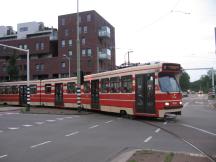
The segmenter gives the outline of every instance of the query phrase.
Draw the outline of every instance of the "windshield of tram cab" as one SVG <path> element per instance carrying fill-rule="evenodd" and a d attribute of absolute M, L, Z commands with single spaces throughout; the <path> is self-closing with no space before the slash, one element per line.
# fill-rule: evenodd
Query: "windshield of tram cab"
<path fill-rule="evenodd" d="M 180 87 L 179 86 L 174 75 L 166 74 L 159 74 L 159 80 L 160 88 L 162 92 L 178 92 L 180 91 Z"/>

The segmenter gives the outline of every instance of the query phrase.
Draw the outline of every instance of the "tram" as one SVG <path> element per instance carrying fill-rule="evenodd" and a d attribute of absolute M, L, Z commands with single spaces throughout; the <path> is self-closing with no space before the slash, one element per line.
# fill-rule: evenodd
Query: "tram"
<path fill-rule="evenodd" d="M 84 76 L 83 83 L 81 87 L 81 102 L 84 109 L 108 112 L 119 113 L 123 115 L 156 117 L 163 118 L 168 114 L 172 114 L 181 115 L 182 106 L 182 96 L 179 84 L 179 80 L 182 70 L 180 64 L 172 63 L 154 63 L 152 64 L 146 64 L 98 73 Z M 75 77 L 68 78 L 63 78 L 43 80 L 34 80 L 30 81 L 31 105 L 36 106 L 45 106 L 65 108 L 74 108 L 77 104 L 76 86 L 77 78 Z M 4 82 L 0 83 L 0 104 L 17 105 L 24 105 L 27 103 L 26 98 L 26 81 L 18 81 L 16 82 Z"/>

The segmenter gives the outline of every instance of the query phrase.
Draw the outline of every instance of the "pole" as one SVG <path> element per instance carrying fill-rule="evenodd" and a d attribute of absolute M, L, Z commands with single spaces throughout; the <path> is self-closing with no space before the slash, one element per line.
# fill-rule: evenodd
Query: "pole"
<path fill-rule="evenodd" d="M 214 80 L 214 68 L 212 66 L 212 89 L 213 97 L 215 95 L 215 91 Z"/>
<path fill-rule="evenodd" d="M 27 50 L 27 111 L 31 110 L 30 109 L 30 82 L 29 84 L 30 78 L 30 66 L 29 65 L 30 61 L 29 54 L 29 50 Z"/>
<path fill-rule="evenodd" d="M 128 67 L 130 63 L 129 57 L 130 51 L 128 51 Z"/>
<path fill-rule="evenodd" d="M 70 57 L 68 57 L 69 65 L 69 78 L 71 73 L 70 70 Z"/>
<path fill-rule="evenodd" d="M 79 0 L 77 0 L 77 43 L 76 41 L 77 45 L 77 107 L 78 111 L 81 111 L 81 92 L 80 77 L 80 46 L 79 31 Z"/>
<path fill-rule="evenodd" d="M 99 56 L 100 58 L 99 53 L 99 47 L 97 47 L 97 72 L 98 74 L 100 70 L 99 68 L 100 64 L 99 66 Z"/>

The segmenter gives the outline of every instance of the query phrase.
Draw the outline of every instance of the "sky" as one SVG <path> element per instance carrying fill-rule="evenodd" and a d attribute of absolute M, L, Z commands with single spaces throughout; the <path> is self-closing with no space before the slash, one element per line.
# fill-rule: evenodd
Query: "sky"
<path fill-rule="evenodd" d="M 214 67 L 216 70 L 215 37 L 214 29 L 216 26 L 216 0 L 79 0 L 79 11 L 95 10 L 103 17 L 115 27 L 116 53 L 116 64 L 119 65 L 127 60 L 127 51 L 133 51 L 130 55 L 130 62 L 141 63 L 160 61 L 180 63 L 184 69 L 199 68 L 209 68 Z M 57 28 L 58 26 L 58 15 L 62 15 L 77 12 L 77 0 L 46 1 L 42 0 L 33 1 L 27 0 L 10 0 L 10 1 L 1 1 L 0 20 L 0 25 L 11 26 L 16 30 L 17 24 L 20 23 L 35 21 L 44 22 L 45 26 Z M 203 74 L 207 74 L 207 70 L 202 70 L 192 71 L 188 71 L 192 81 L 198 80 Z"/>

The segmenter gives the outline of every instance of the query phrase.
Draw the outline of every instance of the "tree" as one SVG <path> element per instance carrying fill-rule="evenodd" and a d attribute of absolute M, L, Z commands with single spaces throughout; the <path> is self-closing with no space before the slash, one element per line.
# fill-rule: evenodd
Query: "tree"
<path fill-rule="evenodd" d="M 16 64 L 17 56 L 15 53 L 13 53 L 8 60 L 7 72 L 9 76 L 9 79 L 10 81 L 17 80 L 19 74 L 19 70 Z"/>
<path fill-rule="evenodd" d="M 189 89 L 190 85 L 190 76 L 188 74 L 188 72 L 187 74 L 184 70 L 180 78 L 179 83 L 180 81 L 180 86 L 182 90 L 183 91 L 187 91 Z"/>

